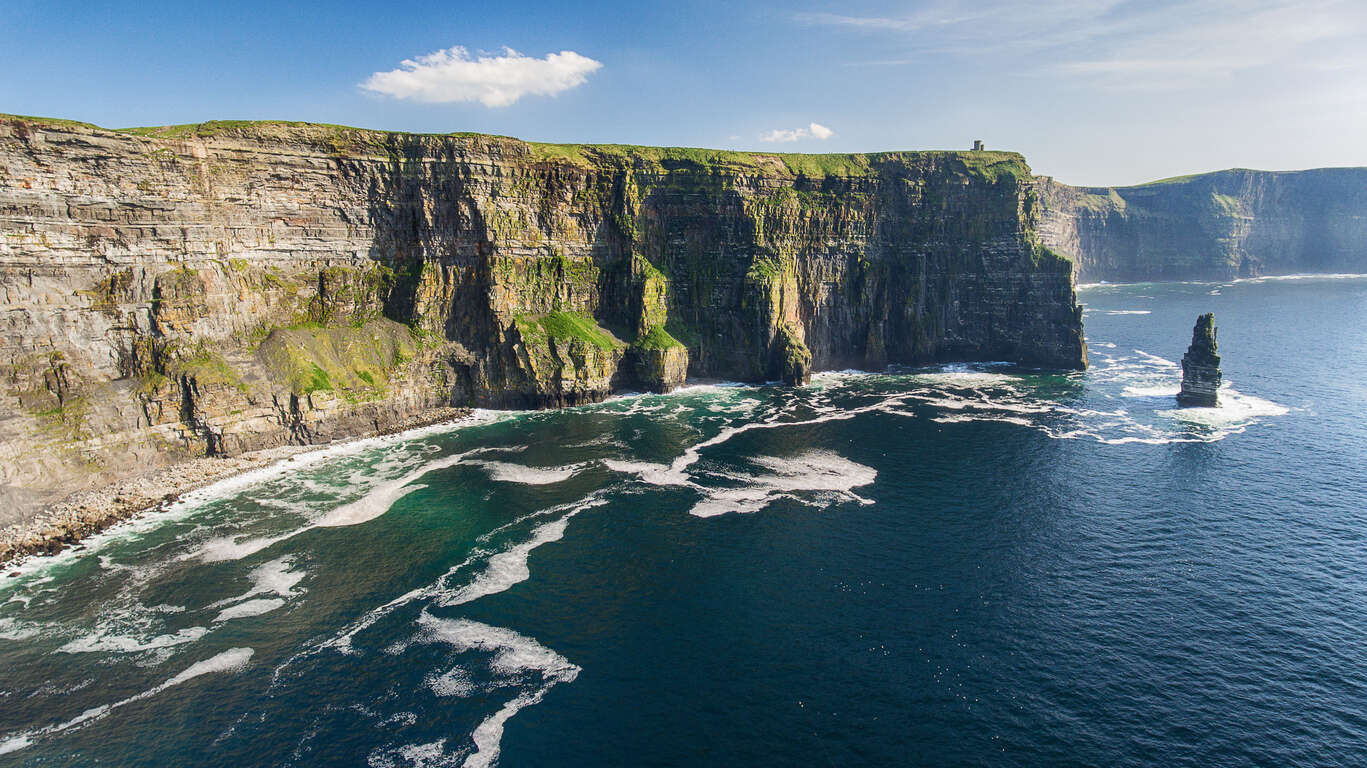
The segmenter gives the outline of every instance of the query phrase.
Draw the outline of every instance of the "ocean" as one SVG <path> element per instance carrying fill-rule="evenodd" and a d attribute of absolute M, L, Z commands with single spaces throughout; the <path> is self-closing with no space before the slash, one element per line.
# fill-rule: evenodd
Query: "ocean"
<path fill-rule="evenodd" d="M 1367 748 L 1367 277 L 1333 276 L 1184 284 L 1099 285 L 1081 288 L 1092 368 L 1067 375 L 985 364 L 820 373 L 807 388 L 710 384 L 553 412 L 477 412 L 466 422 L 329 448 L 221 483 L 0 579 L 0 766 L 417 766 L 1094 765 L 1291 766 L 1363 764 Z M 1197 314 L 1215 312 L 1226 384 L 1220 409 L 1176 409 L 1179 368 Z"/>

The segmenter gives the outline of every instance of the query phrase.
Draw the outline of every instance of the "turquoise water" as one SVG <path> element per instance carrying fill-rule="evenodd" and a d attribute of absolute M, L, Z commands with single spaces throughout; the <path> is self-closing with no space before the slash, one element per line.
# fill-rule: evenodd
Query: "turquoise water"
<path fill-rule="evenodd" d="M 0 765 L 469 765 L 1318 765 L 1360 762 L 1367 735 L 1367 410 L 1366 278 L 1092 287 L 1082 290 L 1093 368 L 1058 376 L 994 365 L 819 375 L 809 388 L 702 386 L 555 412 L 477 414 L 469 423 L 336 448 L 230 481 L 0 581 Z M 1176 411 L 1177 366 L 1197 313 L 1215 311 L 1228 388 L 1220 410 Z"/>

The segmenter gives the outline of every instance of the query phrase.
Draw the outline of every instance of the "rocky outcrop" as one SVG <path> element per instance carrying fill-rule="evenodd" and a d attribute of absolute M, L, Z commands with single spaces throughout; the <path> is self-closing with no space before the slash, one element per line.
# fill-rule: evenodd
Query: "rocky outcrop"
<path fill-rule="evenodd" d="M 1037 180 L 1042 209 L 1039 231 L 1044 244 L 1074 260 L 1080 282 L 1119 282 L 1228 279 L 1294 273 L 1367 273 L 1367 168 L 1330 168 L 1291 172 L 1268 172 L 1237 169 L 1177 178 L 1132 187 L 1083 188 L 1064 185 L 1044 176 Z"/>
<path fill-rule="evenodd" d="M 1219 405 L 1218 394 L 1222 379 L 1216 338 L 1217 330 L 1214 325 L 1213 312 L 1199 316 L 1195 325 L 1191 344 L 1182 359 L 1182 384 L 1177 400 L 1183 407 L 1215 407 Z"/>
<path fill-rule="evenodd" d="M 1082 368 L 1086 355 L 1069 262 L 1041 244 L 1035 233 L 1040 198 L 1025 160 L 1010 152 L 936 152 L 806 156 L 613 146 L 545 145 L 483 135 L 411 135 L 291 123 L 218 123 L 116 132 L 68 122 L 0 117 L 0 358 L 5 404 L 0 412 L 0 504 L 21 511 L 75 490 L 200 455 L 230 455 L 284 443 L 312 443 L 385 428 L 441 406 L 544 407 L 593 402 L 620 388 L 667 391 L 689 376 L 804 383 L 813 370 L 955 360 L 1007 360 L 1049 368 Z"/>
<path fill-rule="evenodd" d="M 810 382 L 812 370 L 812 354 L 803 342 L 797 329 L 791 324 L 784 324 L 778 330 L 772 353 L 771 375 L 774 379 L 790 385 L 804 385 Z"/>

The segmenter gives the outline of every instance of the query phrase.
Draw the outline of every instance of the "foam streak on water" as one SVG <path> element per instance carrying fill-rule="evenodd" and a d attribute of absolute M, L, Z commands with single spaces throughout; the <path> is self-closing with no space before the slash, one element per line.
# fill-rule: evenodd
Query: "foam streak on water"
<path fill-rule="evenodd" d="M 151 698 L 168 689 L 203 675 L 241 670 L 246 666 L 254 652 L 252 648 L 232 648 L 203 661 L 197 662 L 164 682 L 148 690 L 128 698 L 89 709 L 69 720 L 58 724 L 10 736 L 0 742 L 0 755 L 30 746 L 35 738 L 57 734 L 83 727 L 107 716 L 114 711 L 129 704 Z"/>
<path fill-rule="evenodd" d="M 730 479 L 741 481 L 741 485 L 729 488 L 710 488 L 704 491 L 706 497 L 689 511 L 697 517 L 710 517 L 731 512 L 757 512 L 779 497 L 804 501 L 801 492 L 821 492 L 823 503 L 846 499 L 862 503 L 872 503 L 852 493 L 854 488 L 872 484 L 878 475 L 874 469 L 848 460 L 828 451 L 809 451 L 790 458 L 760 456 L 752 459 L 753 463 L 769 471 L 759 473 L 730 475 Z"/>
<path fill-rule="evenodd" d="M 522 709 L 540 702 L 548 690 L 559 683 L 571 683 L 578 675 L 581 669 L 561 656 L 531 639 L 512 631 L 465 619 L 440 619 L 425 613 L 418 620 L 420 631 L 414 641 L 422 643 L 442 643 L 450 646 L 457 652 L 479 650 L 495 654 L 490 666 L 501 677 L 523 679 L 530 674 L 536 681 L 529 690 L 525 688 L 475 728 L 471 736 L 476 750 L 463 761 L 466 768 L 486 768 L 497 762 L 505 723 Z"/>
<path fill-rule="evenodd" d="M 326 511 L 303 526 L 278 535 L 244 540 L 231 537 L 216 538 L 204 544 L 198 552 L 191 554 L 207 562 L 219 562 L 227 560 L 239 560 L 314 529 L 358 525 L 374 520 L 386 512 L 402 498 L 415 491 L 425 487 L 417 482 L 425 475 L 455 466 L 465 460 L 467 456 L 486 452 L 484 448 L 428 461 L 398 477 L 380 482 L 359 498 Z"/>

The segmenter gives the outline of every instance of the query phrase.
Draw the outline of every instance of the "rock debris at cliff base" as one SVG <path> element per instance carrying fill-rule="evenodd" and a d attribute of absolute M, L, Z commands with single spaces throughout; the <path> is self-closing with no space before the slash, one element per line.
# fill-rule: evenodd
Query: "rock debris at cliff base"
<path fill-rule="evenodd" d="M 283 445 L 232 457 L 204 457 L 189 459 L 156 471 L 135 476 L 96 488 L 71 494 L 61 502 L 45 508 L 39 515 L 0 528 L 0 569 L 29 555 L 56 553 L 92 535 L 149 510 L 174 503 L 181 495 L 239 474 L 284 460 L 317 447 L 301 445 Z M 469 415 L 468 409 L 436 408 L 420 417 L 396 424 L 388 431 L 355 435 L 359 438 L 400 432 L 455 420 Z"/>

